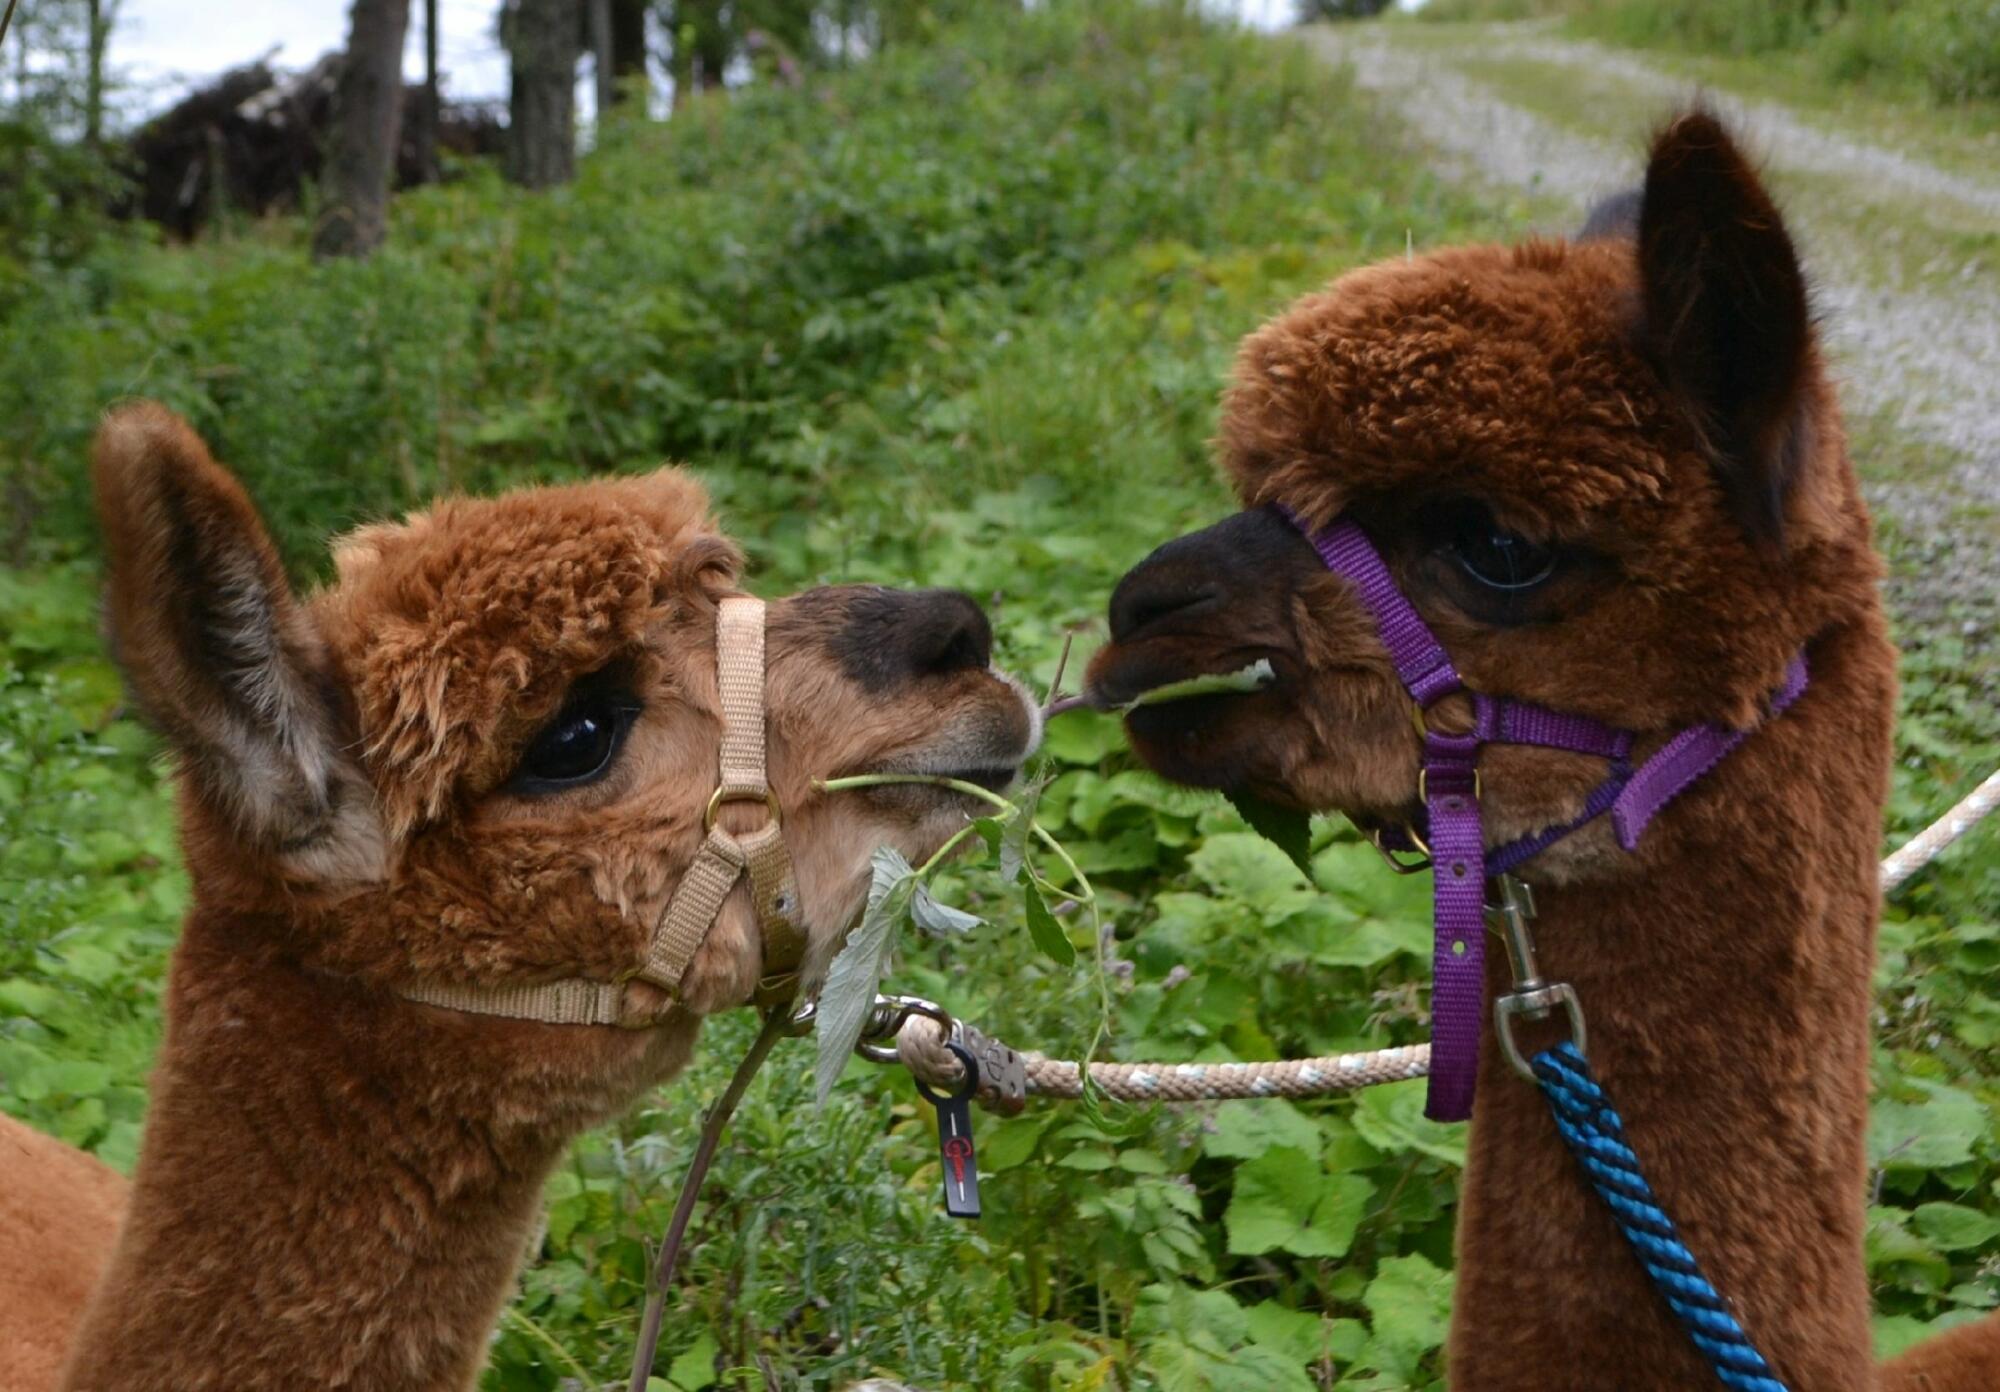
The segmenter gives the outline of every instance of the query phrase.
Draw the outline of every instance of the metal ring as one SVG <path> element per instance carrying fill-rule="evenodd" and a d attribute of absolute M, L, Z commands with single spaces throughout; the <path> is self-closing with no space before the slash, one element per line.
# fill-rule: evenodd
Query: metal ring
<path fill-rule="evenodd" d="M 1537 1080 L 1527 1056 L 1522 1054 L 1513 1036 L 1511 1022 L 1517 1016 L 1533 1020 L 1545 1019 L 1558 1004 L 1566 1010 L 1570 1031 L 1570 1039 L 1580 1053 L 1588 1054 L 1585 1024 L 1579 998 L 1568 983 L 1555 983 L 1532 990 L 1499 996 L 1494 1003 L 1495 1028 L 1510 1066 L 1523 1077 L 1532 1082 Z"/>
<path fill-rule="evenodd" d="M 812 1032 L 816 1023 L 817 1009 L 817 1001 L 807 1001 L 793 1009 L 789 1005 L 779 1008 L 791 1010 L 784 1033 L 787 1038 L 802 1037 Z"/>
<path fill-rule="evenodd" d="M 761 800 L 766 806 L 773 826 L 782 826 L 782 814 L 778 800 L 774 792 L 767 790 L 761 794 L 741 792 L 731 792 L 723 787 L 718 787 L 709 800 L 704 814 L 703 825 L 704 832 L 713 830 L 721 806 L 727 802 Z"/>
<path fill-rule="evenodd" d="M 1432 863 L 1430 848 L 1412 827 L 1406 825 L 1402 832 L 1418 850 L 1420 858 L 1414 861 L 1402 861 L 1397 859 L 1396 852 L 1383 843 L 1384 829 L 1377 826 L 1370 834 L 1370 843 L 1393 872 L 1403 875 L 1419 874 L 1430 868 Z"/>

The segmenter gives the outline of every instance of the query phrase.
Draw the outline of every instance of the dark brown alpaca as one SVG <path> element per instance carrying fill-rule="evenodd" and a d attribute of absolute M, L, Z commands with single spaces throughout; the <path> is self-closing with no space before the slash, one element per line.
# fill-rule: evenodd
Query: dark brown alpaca
<path fill-rule="evenodd" d="M 295 600 L 247 496 L 178 419 L 144 405 L 113 416 L 97 446 L 97 486 L 110 557 L 109 628 L 137 699 L 177 750 L 181 818 L 195 898 L 171 970 L 166 1034 L 127 1220 L 73 1341 L 60 1385 L 72 1389 L 462 1389 L 472 1386 L 551 1167 L 574 1134 L 617 1113 L 685 1064 L 705 1014 L 749 1001 L 766 953 L 747 883 L 738 883 L 681 981 L 678 1002 L 642 981 L 623 986 L 623 1026 L 543 1024 L 412 1003 L 410 988 L 625 979 L 644 962 L 654 925 L 703 839 L 704 809 L 718 781 L 717 605 L 738 590 L 739 552 L 715 527 L 698 484 L 678 471 L 440 505 L 401 524 L 366 528 L 338 544 L 331 587 Z M 956 594 L 840 587 L 772 602 L 766 623 L 768 768 L 796 878 L 807 980 L 822 972 L 866 889 L 870 853 L 884 843 L 920 858 L 965 824 L 967 799 L 925 786 L 825 797 L 812 780 L 881 769 L 953 773 L 992 785 L 1008 779 L 1037 734 L 1032 703 L 989 665 L 990 631 L 976 605 Z M 0 1386 L 46 1388 L 50 1370 L 11 1364 Z M 729 802 L 724 823 L 762 824 L 763 809 Z M 67 1320 L 74 1310 L 43 1307 L 3 1318 Z"/>
<path fill-rule="evenodd" d="M 1108 706 L 1163 682 L 1269 659 L 1279 680 L 1266 691 L 1142 707 L 1127 716 L 1134 748 L 1164 775 L 1394 827 L 1416 818 L 1420 739 L 1373 618 L 1273 503 L 1321 528 L 1338 514 L 1359 522 L 1473 691 L 1531 701 L 1640 733 L 1638 757 L 1694 722 L 1751 726 L 1798 651 L 1810 659 L 1811 687 L 1663 813 L 1628 854 L 1601 817 L 1529 861 L 1544 977 L 1574 983 L 1589 1023 L 1589 1052 L 1663 1203 L 1782 1381 L 1795 1392 L 1885 1388 L 1969 1392 L 2000 1387 L 2000 1322 L 1959 1330 L 1877 1370 L 1862 1259 L 1870 973 L 1878 902 L 1877 858 L 1894 718 L 1895 664 L 1875 588 L 1880 573 L 1792 247 L 1774 205 L 1716 120 L 1697 112 L 1673 122 L 1656 141 L 1636 214 L 1577 241 L 1461 248 L 1365 268 L 1304 299 L 1244 343 L 1223 413 L 1221 457 L 1248 512 L 1162 547 L 1123 580 L 1111 604 L 1112 642 L 1092 664 L 1092 694 Z M 1450 1375 L 1454 1390 L 1644 1391 L 1718 1386 L 1575 1169 L 1536 1089 L 1517 1077 L 1486 1038 L 1460 1212 Z M 1577 817 L 1605 761 L 1553 750 L 1490 745 L 1481 758 L 1486 839 L 1493 846 Z M 1432 725 L 1465 731 L 1469 704 L 1460 694 L 1431 709 Z M 1488 957 L 1488 995 L 1508 987 L 1504 954 Z"/>

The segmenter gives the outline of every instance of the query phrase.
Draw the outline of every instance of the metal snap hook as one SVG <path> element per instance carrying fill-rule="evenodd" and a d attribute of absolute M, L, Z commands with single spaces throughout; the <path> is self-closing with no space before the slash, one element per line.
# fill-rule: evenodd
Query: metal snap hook
<path fill-rule="evenodd" d="M 1515 1041 L 1512 1030 L 1514 1020 L 1545 1021 L 1558 1006 L 1567 1013 L 1571 1040 L 1579 1052 L 1587 1054 L 1586 1027 L 1578 996 L 1569 983 L 1546 983 L 1540 978 L 1530 922 L 1537 916 L 1532 888 L 1511 873 L 1499 876 L 1500 902 L 1486 906 L 1489 916 L 1498 920 L 1507 948 L 1515 989 L 1495 999 L 1494 1011 L 1495 1029 L 1510 1065 L 1525 1079 L 1536 1081 L 1532 1066 Z"/>
<path fill-rule="evenodd" d="M 921 1015 L 938 1023 L 947 1041 L 956 1039 L 959 1028 L 951 1015 L 941 1006 L 924 998 L 902 995 L 878 995 L 854 1051 L 869 1061 L 881 1064 L 894 1064 L 900 1061 L 892 1042 L 912 1015 Z M 877 1040 L 890 1040 L 888 1045 L 876 1044 Z"/>

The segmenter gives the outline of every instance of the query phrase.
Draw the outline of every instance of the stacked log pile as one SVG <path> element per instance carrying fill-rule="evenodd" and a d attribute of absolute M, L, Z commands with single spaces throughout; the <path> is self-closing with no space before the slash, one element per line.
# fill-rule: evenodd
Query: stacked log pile
<path fill-rule="evenodd" d="M 336 51 L 300 72 L 279 72 L 265 59 L 227 71 L 135 131 L 128 145 L 132 191 L 122 213 L 154 220 L 176 236 L 188 239 L 222 210 L 235 209 L 255 214 L 296 209 L 321 168 L 332 129 L 333 102 L 343 56 Z M 437 146 L 447 156 L 498 155 L 504 145 L 504 128 L 494 104 L 447 103 L 442 110 Z M 423 89 L 414 85 L 405 88 L 401 146 L 397 162 L 397 187 L 422 183 L 425 174 L 415 140 Z"/>

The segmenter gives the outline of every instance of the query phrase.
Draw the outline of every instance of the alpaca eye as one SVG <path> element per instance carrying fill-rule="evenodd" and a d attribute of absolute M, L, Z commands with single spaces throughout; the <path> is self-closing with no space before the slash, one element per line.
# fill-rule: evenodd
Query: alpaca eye
<path fill-rule="evenodd" d="M 599 691 L 572 697 L 555 719 L 538 735 L 526 753 L 512 781 L 522 791 L 545 791 L 578 785 L 596 779 L 608 769 L 638 710 L 636 703 L 612 693 Z"/>
<path fill-rule="evenodd" d="M 1518 592 L 1535 588 L 1549 579 L 1556 569 L 1557 553 L 1553 546 L 1532 541 L 1489 522 L 1475 521 L 1460 527 L 1449 547 L 1460 568 L 1477 583 L 1493 591 Z"/>

